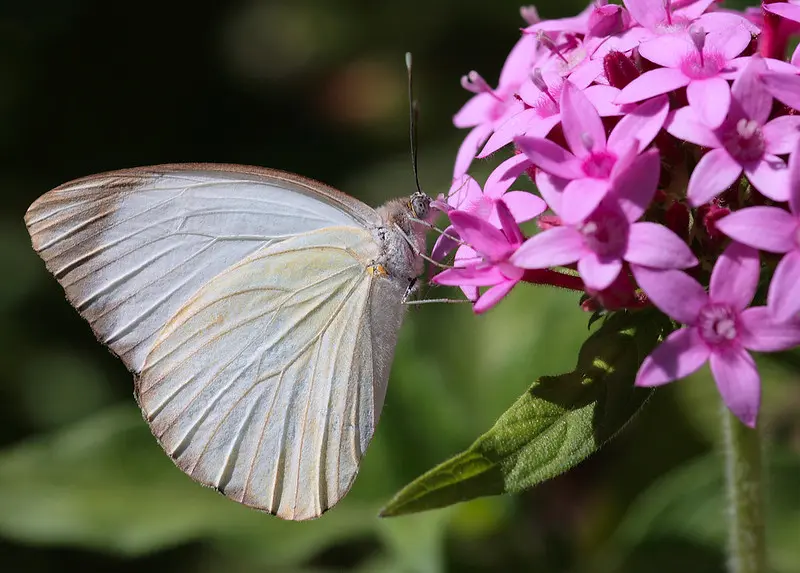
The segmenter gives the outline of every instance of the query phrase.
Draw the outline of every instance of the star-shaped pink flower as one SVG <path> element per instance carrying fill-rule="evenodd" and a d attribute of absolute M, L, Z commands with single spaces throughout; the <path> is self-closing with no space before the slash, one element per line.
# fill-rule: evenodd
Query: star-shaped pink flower
<path fill-rule="evenodd" d="M 524 276 L 524 270 L 513 265 L 508 259 L 523 242 L 524 236 L 505 204 L 501 201 L 495 205 L 502 229 L 496 228 L 487 221 L 472 214 L 460 211 L 451 211 L 450 216 L 451 222 L 458 234 L 474 251 L 475 257 L 462 267 L 445 270 L 431 279 L 434 284 L 474 288 L 487 286 L 491 287 L 478 297 L 472 310 L 477 313 L 483 313 L 504 298 Z"/>
<path fill-rule="evenodd" d="M 543 231 L 527 240 L 509 260 L 514 266 L 529 269 L 539 269 L 569 265 L 576 262 L 579 273 L 588 288 L 600 291 L 611 285 L 621 272 L 624 261 L 662 268 L 686 268 L 697 264 L 697 260 L 688 247 L 679 237 L 662 225 L 649 222 L 636 222 L 643 214 L 655 194 L 660 172 L 660 158 L 657 150 L 653 149 L 644 153 L 638 162 L 620 175 L 612 191 L 586 219 Z"/>
<path fill-rule="evenodd" d="M 639 155 L 655 137 L 665 121 L 668 111 L 668 101 L 666 97 L 659 97 L 642 104 L 622 119 L 614 128 L 607 139 L 605 129 L 598 113 L 585 95 L 570 82 L 566 82 L 562 90 L 560 105 L 562 130 L 570 151 L 547 139 L 531 137 L 519 137 L 514 140 L 517 145 L 534 165 L 566 183 L 561 200 L 544 197 L 548 204 L 561 203 L 560 214 L 566 222 L 578 222 L 590 214 L 607 194 L 617 176 L 636 162 Z"/>
<path fill-rule="evenodd" d="M 680 270 L 659 270 L 631 265 L 634 276 L 653 304 L 669 316 L 687 326 L 674 332 L 645 359 L 636 377 L 636 386 L 654 387 L 688 376 L 708 362 L 720 393 L 727 407 L 746 425 L 755 427 L 760 403 L 760 378 L 754 361 L 748 351 L 774 352 L 788 349 L 800 344 L 800 322 L 780 323 L 774 320 L 766 307 L 747 308 L 756 292 L 760 271 L 758 251 L 734 241 L 720 256 L 713 269 L 708 294 L 696 280 Z"/>
<path fill-rule="evenodd" d="M 690 178 L 687 194 L 689 200 L 695 207 L 704 204 L 729 187 L 744 173 L 755 188 L 768 197 L 778 201 L 786 201 L 789 193 L 786 165 L 778 155 L 787 154 L 792 150 L 800 134 L 800 116 L 781 116 L 767 122 L 772 106 L 772 98 L 760 82 L 759 77 L 767 68 L 763 59 L 754 56 L 733 84 L 730 111 L 724 123 L 715 130 L 708 128 L 698 117 L 694 108 L 687 106 L 672 113 L 666 124 L 667 131 L 675 137 L 712 149 L 703 156 L 695 167 Z"/>
<path fill-rule="evenodd" d="M 735 78 L 737 69 L 731 61 L 742 52 L 751 41 L 751 33 L 742 25 L 706 34 L 702 28 L 690 28 L 689 33 L 661 36 L 640 45 L 639 49 L 641 56 L 663 67 L 645 73 L 625 87 L 617 97 L 616 104 L 631 103 L 686 87 L 689 104 L 705 124 L 713 128 L 718 127 L 726 117 L 730 103 L 730 89 L 726 80 Z"/>

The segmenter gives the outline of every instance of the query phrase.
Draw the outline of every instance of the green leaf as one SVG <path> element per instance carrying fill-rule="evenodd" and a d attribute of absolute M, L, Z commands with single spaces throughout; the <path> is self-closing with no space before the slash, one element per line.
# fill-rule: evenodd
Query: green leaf
<path fill-rule="evenodd" d="M 577 366 L 573 372 L 553 377 L 543 376 L 499 418 L 493 427 L 465 451 L 429 471 L 401 490 L 382 511 L 382 516 L 396 516 L 445 506 L 483 496 L 522 491 L 563 472 L 580 462 L 614 436 L 638 411 L 650 394 L 649 390 L 634 388 L 633 382 L 640 363 L 672 326 L 662 315 L 652 310 L 635 313 L 617 312 L 586 340 L 580 351 Z"/>

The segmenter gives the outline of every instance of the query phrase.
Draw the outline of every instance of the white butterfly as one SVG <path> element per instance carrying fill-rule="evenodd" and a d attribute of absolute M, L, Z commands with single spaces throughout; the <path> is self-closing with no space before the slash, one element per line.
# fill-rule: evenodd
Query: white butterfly
<path fill-rule="evenodd" d="M 407 200 L 395 200 L 376 210 L 334 189 L 297 175 L 254 167 L 206 164 L 179 164 L 111 172 L 72 181 L 41 196 L 25 215 L 33 246 L 65 290 L 67 297 L 96 333 L 135 375 L 135 396 L 154 435 L 179 468 L 198 481 L 243 504 L 293 520 L 315 518 L 337 503 L 350 489 L 381 412 L 406 293 L 422 271 L 425 225 L 430 199 L 420 191 Z"/>

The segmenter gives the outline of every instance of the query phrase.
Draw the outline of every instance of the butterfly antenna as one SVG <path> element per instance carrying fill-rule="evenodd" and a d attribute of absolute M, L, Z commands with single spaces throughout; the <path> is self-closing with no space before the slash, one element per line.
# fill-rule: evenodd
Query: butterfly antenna
<path fill-rule="evenodd" d="M 423 192 L 419 181 L 418 170 L 418 163 L 417 128 L 419 112 L 418 102 L 414 99 L 413 86 L 412 61 L 412 56 L 410 52 L 405 53 L 405 60 L 408 76 L 408 90 L 410 123 L 410 138 L 412 167 L 417 191 L 422 194 Z"/>

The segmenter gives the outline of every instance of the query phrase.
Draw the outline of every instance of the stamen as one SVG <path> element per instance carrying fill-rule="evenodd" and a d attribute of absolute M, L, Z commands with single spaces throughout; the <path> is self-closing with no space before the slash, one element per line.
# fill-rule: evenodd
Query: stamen
<path fill-rule="evenodd" d="M 542 75 L 541 70 L 539 67 L 533 69 L 531 76 L 532 81 L 535 87 L 545 94 L 557 107 L 558 103 L 552 94 L 547 84 Z"/>
<path fill-rule="evenodd" d="M 672 13 L 671 0 L 663 0 L 663 5 L 665 12 L 667 24 L 671 27 L 673 23 L 672 18 Z"/>
<path fill-rule="evenodd" d="M 581 140 L 585 148 L 589 152 L 593 151 L 594 146 L 594 141 L 590 134 L 584 132 L 581 135 Z"/>
<path fill-rule="evenodd" d="M 461 78 L 461 86 L 468 91 L 477 94 L 488 92 L 492 92 L 491 88 L 478 72 L 473 70 Z"/>
<path fill-rule="evenodd" d="M 537 41 L 546 48 L 552 53 L 558 57 L 564 62 L 568 64 L 569 62 L 567 58 L 562 54 L 560 49 L 556 45 L 547 35 L 544 31 L 537 31 Z"/>
<path fill-rule="evenodd" d="M 696 49 L 697 49 L 700 61 L 701 68 L 705 68 L 704 55 L 703 50 L 705 45 L 706 33 L 703 27 L 699 26 L 692 26 L 689 30 L 689 34 Z"/>

